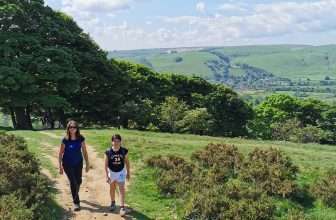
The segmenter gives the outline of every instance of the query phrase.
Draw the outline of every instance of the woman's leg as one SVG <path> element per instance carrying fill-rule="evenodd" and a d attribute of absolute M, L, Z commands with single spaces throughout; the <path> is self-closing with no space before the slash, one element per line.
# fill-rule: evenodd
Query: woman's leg
<path fill-rule="evenodd" d="M 74 171 L 77 185 L 76 186 L 76 197 L 75 202 L 76 200 L 75 204 L 80 204 L 79 194 L 80 186 L 82 182 L 82 176 L 83 162 L 81 162 L 81 163 L 76 166 L 75 165 Z"/>
<path fill-rule="evenodd" d="M 70 184 L 71 192 L 74 204 L 79 204 L 78 191 L 79 186 L 78 185 L 75 173 L 75 171 L 74 167 L 65 165 L 63 165 L 64 170 L 69 180 Z"/>

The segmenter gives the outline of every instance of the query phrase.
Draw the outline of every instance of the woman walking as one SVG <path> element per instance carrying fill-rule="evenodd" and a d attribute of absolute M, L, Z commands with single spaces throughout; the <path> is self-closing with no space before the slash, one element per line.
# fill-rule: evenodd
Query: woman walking
<path fill-rule="evenodd" d="M 59 152 L 59 172 L 62 176 L 64 170 L 69 180 L 74 207 L 74 211 L 79 211 L 80 209 L 79 189 L 82 182 L 83 155 L 86 162 L 86 172 L 90 171 L 89 170 L 89 163 L 87 149 L 86 151 L 85 138 L 80 134 L 80 130 L 76 121 L 71 120 L 67 123 L 66 132 L 65 136 L 62 141 Z"/>
<path fill-rule="evenodd" d="M 116 209 L 115 196 L 115 191 L 118 184 L 120 195 L 120 215 L 123 216 L 126 214 L 126 210 L 124 206 L 125 196 L 125 179 L 130 180 L 130 164 L 128 158 L 128 150 L 121 146 L 121 137 L 118 133 L 112 136 L 112 145 L 105 153 L 105 168 L 107 181 L 110 185 L 110 191 L 111 203 L 110 210 L 113 211 Z"/>

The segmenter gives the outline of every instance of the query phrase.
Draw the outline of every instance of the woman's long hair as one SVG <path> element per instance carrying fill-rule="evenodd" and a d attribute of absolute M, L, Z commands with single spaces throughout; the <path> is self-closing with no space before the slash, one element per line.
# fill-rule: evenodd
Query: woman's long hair
<path fill-rule="evenodd" d="M 70 120 L 67 124 L 66 129 L 66 133 L 65 138 L 66 140 L 70 140 L 71 136 L 70 135 L 70 131 L 69 131 L 71 126 L 75 126 L 77 128 L 76 131 L 76 139 L 80 139 L 81 136 L 79 127 L 77 122 L 73 120 Z"/>

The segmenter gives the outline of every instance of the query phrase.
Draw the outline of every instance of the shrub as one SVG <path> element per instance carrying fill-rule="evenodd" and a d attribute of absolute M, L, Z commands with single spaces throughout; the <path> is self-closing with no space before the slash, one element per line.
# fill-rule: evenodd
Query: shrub
<path fill-rule="evenodd" d="M 13 210 L 13 215 L 19 215 L 29 216 L 31 211 L 33 219 L 39 219 L 42 215 L 45 205 L 49 198 L 48 195 L 48 184 L 47 179 L 40 174 L 38 162 L 32 154 L 28 152 L 26 144 L 22 138 L 18 138 L 12 135 L 0 134 L 0 166 L 2 170 L 0 173 L 0 195 L 2 199 L 2 205 L 6 205 L 7 201 L 9 206 L 1 206 L 1 210 L 6 212 L 6 210 Z M 30 211 L 14 210 L 21 207 L 25 207 L 24 209 L 30 210 Z M 18 200 L 22 201 L 17 203 L 17 207 L 13 205 Z M 15 198 L 11 196 L 15 194 Z M 9 213 L 2 213 L 6 215 Z"/>
<path fill-rule="evenodd" d="M 249 154 L 245 161 L 240 173 L 241 178 L 248 182 L 252 183 L 258 187 L 262 190 L 270 195 L 281 195 L 282 197 L 286 197 L 295 191 L 296 187 L 295 180 L 298 169 L 292 162 L 289 157 L 285 156 L 283 153 L 276 149 L 271 148 L 266 150 L 261 150 L 257 148 Z"/>
<path fill-rule="evenodd" d="M 320 141 L 325 135 L 322 129 L 319 128 L 315 126 L 310 125 L 306 125 L 308 126 L 298 129 L 296 129 L 290 137 L 290 141 L 301 143 L 319 143 Z"/>
<path fill-rule="evenodd" d="M 186 205 L 185 219 L 209 219 L 213 220 L 226 219 L 272 219 L 275 208 L 270 198 L 265 194 L 252 188 L 247 184 L 238 180 L 232 179 L 224 185 L 214 185 L 213 187 L 205 188 L 200 192 L 194 192 L 190 199 Z"/>
<path fill-rule="evenodd" d="M 166 170 L 174 169 L 175 168 L 179 165 L 183 164 L 187 164 L 187 162 L 182 158 L 177 156 L 171 155 L 164 157 L 160 155 L 156 155 L 158 156 L 154 156 L 146 160 L 146 164 L 154 168 L 160 168 Z"/>
<path fill-rule="evenodd" d="M 277 200 L 271 196 L 276 196 L 288 197 L 290 194 L 292 199 L 299 199 L 302 194 L 295 183 L 298 168 L 292 164 L 292 161 L 277 149 L 270 149 L 264 150 L 256 149 L 249 154 L 245 159 L 235 146 L 223 144 L 209 144 L 205 149 L 195 152 L 192 156 L 192 165 L 180 157 L 172 156 L 167 157 L 157 156 L 151 158 L 146 161 L 148 165 L 158 168 L 158 179 L 157 184 L 162 193 L 169 195 L 178 195 L 182 202 L 183 218 L 193 220 L 209 219 L 213 220 L 226 219 L 274 219 L 279 213 L 274 204 Z M 285 214 L 283 210 L 281 213 L 294 220 L 302 218 L 302 213 L 298 211 L 291 211 Z"/>
<path fill-rule="evenodd" d="M 325 132 L 321 129 L 315 126 L 309 125 L 302 127 L 302 123 L 296 118 L 293 118 L 288 120 L 284 122 L 279 122 L 272 125 L 272 135 L 273 139 L 291 141 L 299 143 L 318 143 L 323 139 L 327 138 L 327 133 Z"/>
<path fill-rule="evenodd" d="M 285 219 L 290 220 L 305 220 L 306 218 L 303 211 L 302 210 L 293 208 L 294 209 L 291 209 L 288 211 L 287 218 Z"/>
<path fill-rule="evenodd" d="M 174 59 L 176 63 L 182 62 L 183 60 L 183 58 L 181 57 L 177 57 Z"/>
<path fill-rule="evenodd" d="M 191 157 L 193 161 L 200 166 L 207 169 L 212 168 L 218 175 L 222 175 L 224 177 L 229 177 L 236 176 L 241 165 L 243 160 L 243 156 L 238 150 L 238 148 L 233 145 L 221 144 L 209 144 L 205 149 L 195 152 Z"/>
<path fill-rule="evenodd" d="M 326 175 L 315 182 L 315 183 L 311 188 L 312 195 L 317 199 L 319 199 L 326 205 L 330 207 L 336 207 L 336 170 L 332 168 L 332 170 L 327 171 Z"/>
<path fill-rule="evenodd" d="M 33 218 L 33 214 L 31 209 L 27 209 L 25 204 L 23 200 L 18 198 L 13 194 L 8 194 L 10 195 L 5 195 L 0 197 L 0 219 L 9 220 L 32 220 Z"/>
<path fill-rule="evenodd" d="M 294 118 L 292 119 L 287 120 L 284 122 L 280 122 L 272 124 L 271 129 L 272 127 L 272 138 L 276 140 L 282 140 L 289 141 L 291 138 L 301 126 L 301 122 L 296 118 Z"/>
<path fill-rule="evenodd" d="M 159 176 L 157 182 L 160 189 L 162 193 L 169 194 L 174 194 L 179 193 L 183 194 L 189 191 L 190 189 L 190 184 L 192 180 L 193 176 L 193 166 L 188 164 L 180 164 L 173 169 L 165 170 L 159 172 Z"/>
<path fill-rule="evenodd" d="M 162 169 L 158 171 L 158 176 L 157 183 L 161 192 L 168 195 L 175 194 L 179 192 L 182 193 L 189 191 L 191 181 L 194 174 L 194 166 L 186 161 L 182 158 L 171 155 L 166 157 L 159 156 L 155 156 L 145 161 L 149 166 Z"/>

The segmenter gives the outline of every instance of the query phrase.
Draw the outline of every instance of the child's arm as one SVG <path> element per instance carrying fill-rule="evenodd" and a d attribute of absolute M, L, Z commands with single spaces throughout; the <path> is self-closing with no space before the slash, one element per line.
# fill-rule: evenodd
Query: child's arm
<path fill-rule="evenodd" d="M 110 181 L 110 177 L 109 179 L 108 172 L 109 172 L 108 169 L 108 158 L 106 154 L 105 156 L 105 167 L 106 179 L 109 184 Z"/>
<path fill-rule="evenodd" d="M 127 176 L 126 177 L 128 181 L 130 178 L 130 163 L 128 157 L 128 155 L 125 156 L 125 161 L 127 172 Z"/>
<path fill-rule="evenodd" d="M 82 145 L 82 150 L 83 154 L 86 164 L 86 172 L 88 172 L 90 168 L 88 154 L 85 142 L 84 141 L 80 144 Z"/>

